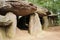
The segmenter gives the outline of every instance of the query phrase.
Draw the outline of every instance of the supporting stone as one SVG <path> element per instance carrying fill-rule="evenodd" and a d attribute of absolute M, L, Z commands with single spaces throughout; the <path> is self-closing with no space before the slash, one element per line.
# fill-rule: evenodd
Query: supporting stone
<path fill-rule="evenodd" d="M 30 16 L 29 28 L 29 30 L 30 34 L 35 35 L 42 31 L 42 25 L 41 25 L 39 17 L 37 13 L 36 13 Z"/>
<path fill-rule="evenodd" d="M 43 17 L 44 23 L 43 25 L 44 29 L 47 29 L 49 24 L 48 19 L 48 17 L 46 16 Z"/>
<path fill-rule="evenodd" d="M 15 36 L 17 24 L 16 15 L 10 12 L 6 14 L 7 16 L 7 18 L 8 16 L 13 23 L 12 22 L 12 26 L 11 24 L 7 31 L 7 36 L 11 38 Z"/>
<path fill-rule="evenodd" d="M 49 19 L 49 27 L 52 27 L 53 25 L 53 21 L 50 17 Z"/>
<path fill-rule="evenodd" d="M 0 26 L 1 24 L 0 29 L 0 40 L 8 40 L 9 38 L 9 40 L 13 38 L 14 36 L 15 38 L 16 28 L 17 26 L 16 15 L 10 12 L 8 13 L 4 16 L 0 17 L 0 24 L 1 22 L 3 22 L 2 26 L 1 23 Z M 8 20 L 9 22 L 9 20 L 13 23 L 9 24 Z M 9 25 L 7 26 L 3 26 L 4 25 Z M 7 17 L 9 18 L 6 18 Z"/>

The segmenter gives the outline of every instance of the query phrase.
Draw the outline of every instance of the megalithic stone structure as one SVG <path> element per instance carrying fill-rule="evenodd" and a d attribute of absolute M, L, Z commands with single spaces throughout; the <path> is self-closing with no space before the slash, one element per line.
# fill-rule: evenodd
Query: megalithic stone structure
<path fill-rule="evenodd" d="M 42 27 L 39 17 L 37 13 L 36 13 L 30 16 L 29 28 L 29 30 L 30 34 L 35 35 L 42 31 Z"/>
<path fill-rule="evenodd" d="M 47 29 L 49 25 L 49 21 L 48 23 L 49 19 L 48 21 L 48 15 L 52 14 L 51 13 L 48 9 L 42 7 L 38 7 L 37 10 L 37 14 L 38 12 L 39 16 L 43 18 L 43 26 L 42 24 L 43 28 L 43 29 Z"/>

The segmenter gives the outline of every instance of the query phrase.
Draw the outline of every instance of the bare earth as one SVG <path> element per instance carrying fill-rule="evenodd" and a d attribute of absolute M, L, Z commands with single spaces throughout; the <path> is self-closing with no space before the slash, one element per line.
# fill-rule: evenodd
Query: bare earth
<path fill-rule="evenodd" d="M 49 27 L 49 29 L 48 29 L 44 31 L 44 30 L 36 35 L 31 35 L 27 32 L 28 31 L 22 30 L 17 29 L 16 35 L 15 38 L 11 39 L 14 40 L 60 40 L 60 26 L 55 26 L 57 27 Z"/>

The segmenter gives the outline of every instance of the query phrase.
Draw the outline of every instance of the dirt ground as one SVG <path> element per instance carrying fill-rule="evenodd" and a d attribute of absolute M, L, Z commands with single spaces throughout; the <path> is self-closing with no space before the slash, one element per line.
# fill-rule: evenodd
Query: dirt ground
<path fill-rule="evenodd" d="M 60 26 L 55 26 L 57 27 L 50 27 L 46 30 L 44 30 L 36 35 L 31 35 L 27 32 L 29 31 L 17 29 L 16 36 L 11 40 L 60 40 Z"/>

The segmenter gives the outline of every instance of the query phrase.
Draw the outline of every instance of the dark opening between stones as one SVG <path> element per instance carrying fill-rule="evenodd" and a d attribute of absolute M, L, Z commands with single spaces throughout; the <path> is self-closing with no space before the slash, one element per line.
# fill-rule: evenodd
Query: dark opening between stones
<path fill-rule="evenodd" d="M 22 17 L 18 19 L 18 21 L 17 25 L 19 29 L 24 30 L 28 30 L 29 29 L 29 25 L 30 15 L 26 15 L 28 16 L 22 16 Z"/>

